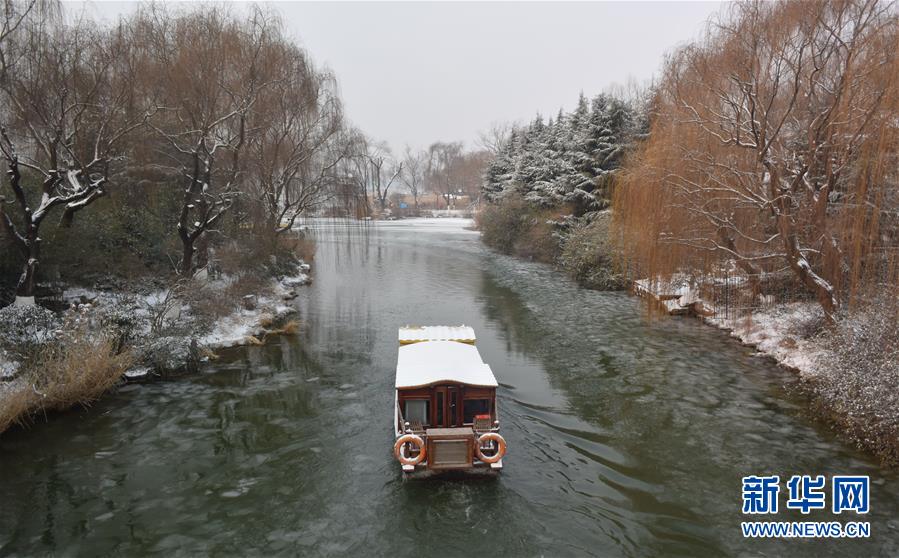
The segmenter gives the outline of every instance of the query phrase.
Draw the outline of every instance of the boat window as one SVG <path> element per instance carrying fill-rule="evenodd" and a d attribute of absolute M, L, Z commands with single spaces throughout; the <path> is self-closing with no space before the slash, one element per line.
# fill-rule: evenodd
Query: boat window
<path fill-rule="evenodd" d="M 406 421 L 413 423 L 417 422 L 423 425 L 429 425 L 429 400 L 406 400 L 404 417 Z"/>
<path fill-rule="evenodd" d="M 438 426 L 444 426 L 444 392 L 436 392 L 436 421 Z"/>
<path fill-rule="evenodd" d="M 489 414 L 489 399 L 465 399 L 463 403 L 463 423 L 468 424 L 473 423 L 475 415 L 480 415 Z"/>

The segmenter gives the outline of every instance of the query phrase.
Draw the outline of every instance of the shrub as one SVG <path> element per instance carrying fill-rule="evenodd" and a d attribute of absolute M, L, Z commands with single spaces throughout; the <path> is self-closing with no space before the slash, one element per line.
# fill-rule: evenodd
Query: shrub
<path fill-rule="evenodd" d="M 15 357 L 22 359 L 27 358 L 54 339 L 58 334 L 61 325 L 59 320 L 55 314 L 49 310 L 37 305 L 18 306 L 12 305 L 0 309 L 0 348 L 4 349 Z"/>
<path fill-rule="evenodd" d="M 497 203 L 489 204 L 476 215 L 476 226 L 481 231 L 483 243 L 501 252 L 548 263 L 555 263 L 559 249 L 559 242 L 554 230 L 553 219 L 558 211 L 536 208 L 519 196 L 507 196 Z"/>
<path fill-rule="evenodd" d="M 565 238 L 559 264 L 569 275 L 585 287 L 602 290 L 614 290 L 624 288 L 626 284 L 625 277 L 616 269 L 613 247 L 609 237 L 609 213 L 602 213 L 589 223 L 572 227 Z"/>
<path fill-rule="evenodd" d="M 91 324 L 105 332 L 109 339 L 113 341 L 116 352 L 121 352 L 127 345 L 131 344 L 140 337 L 142 333 L 143 321 L 139 314 L 140 307 L 136 300 L 124 296 L 115 305 L 102 305 L 96 308 L 94 317 Z"/>
<path fill-rule="evenodd" d="M 267 275 L 280 277 L 295 275 L 299 272 L 300 264 L 313 260 L 316 248 L 314 241 L 298 231 L 288 231 L 280 234 L 272 233 L 263 234 L 248 232 L 215 248 L 214 257 L 223 273 L 230 275 L 240 275 L 246 273 L 263 273 Z"/>
<path fill-rule="evenodd" d="M 518 196 L 508 196 L 498 203 L 494 204 L 489 204 L 477 215 L 476 224 L 482 235 L 483 242 L 489 246 L 504 253 L 511 254 L 516 243 L 530 226 L 533 219 L 532 215 L 533 211 L 526 201 Z"/>
<path fill-rule="evenodd" d="M 496 203 L 488 204 L 477 216 L 476 223 L 485 244 L 501 252 L 556 265 L 585 287 L 603 290 L 615 290 L 625 288 L 626 282 L 624 276 L 616 267 L 616 259 L 613 245 L 609 238 L 611 217 L 609 212 L 601 212 L 578 218 L 571 216 L 571 207 L 562 207 L 551 209 L 541 209 L 533 206 L 519 196 L 507 196 Z"/>
<path fill-rule="evenodd" d="M 870 304 L 853 311 L 819 334 L 820 345 L 829 349 L 817 357 L 817 369 L 821 375 L 811 382 L 811 390 L 817 396 L 824 411 L 837 421 L 844 424 L 852 437 L 862 446 L 877 452 L 889 462 L 899 463 L 899 359 L 899 325 L 895 300 L 890 301 L 885 298 L 880 304 Z"/>
<path fill-rule="evenodd" d="M 560 249 L 559 240 L 554 231 L 554 226 L 547 216 L 543 216 L 541 212 L 531 218 L 528 225 L 514 242 L 512 252 L 518 256 L 546 263 L 556 263 Z"/>
<path fill-rule="evenodd" d="M 291 231 L 291 232 L 281 234 L 278 239 L 277 248 L 279 253 L 284 254 L 289 254 L 297 257 L 305 262 L 309 262 L 313 261 L 316 250 L 315 242 L 304 234 Z"/>
<path fill-rule="evenodd" d="M 155 337 L 137 349 L 139 354 L 138 359 L 141 364 L 149 367 L 157 374 L 164 377 L 171 376 L 183 372 L 193 373 L 197 371 L 201 357 L 200 350 L 196 342 L 181 335 Z"/>

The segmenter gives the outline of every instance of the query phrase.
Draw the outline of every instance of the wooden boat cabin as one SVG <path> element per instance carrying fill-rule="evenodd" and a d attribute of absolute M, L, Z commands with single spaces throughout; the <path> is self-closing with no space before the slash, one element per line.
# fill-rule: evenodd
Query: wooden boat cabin
<path fill-rule="evenodd" d="M 483 362 L 475 345 L 475 335 L 472 328 L 464 326 L 412 326 L 399 328 L 399 345 L 395 387 L 395 414 L 394 418 L 396 439 L 393 451 L 406 474 L 419 470 L 441 470 L 483 468 L 500 470 L 507 445 L 500 434 L 496 396 L 497 382 L 489 365 Z"/>

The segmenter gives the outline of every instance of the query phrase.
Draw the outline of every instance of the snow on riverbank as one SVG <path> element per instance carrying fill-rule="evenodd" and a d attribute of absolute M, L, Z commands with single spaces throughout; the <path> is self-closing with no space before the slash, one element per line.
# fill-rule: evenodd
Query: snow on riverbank
<path fill-rule="evenodd" d="M 797 373 L 800 389 L 810 397 L 810 407 L 813 412 L 860 448 L 877 455 L 884 463 L 899 467 L 899 330 L 895 296 L 868 300 L 862 306 L 846 309 L 831 327 L 827 327 L 823 311 L 817 302 L 774 303 L 772 296 L 757 296 L 753 301 L 758 307 L 744 310 L 739 317 L 731 318 L 721 309 L 708 304 L 695 295 L 700 289 L 688 289 L 685 281 L 670 282 L 640 280 L 634 284 L 634 292 L 663 307 L 667 313 L 698 315 L 707 323 L 730 332 L 731 336 Z M 720 280 L 713 278 L 705 283 L 705 287 L 720 287 Z"/>
<path fill-rule="evenodd" d="M 19 368 L 20 364 L 9 355 L 0 347 L 0 381 L 13 377 Z"/>
<path fill-rule="evenodd" d="M 265 335 L 267 328 L 279 323 L 296 312 L 295 308 L 284 303 L 296 297 L 295 289 L 310 282 L 310 265 L 301 263 L 297 274 L 279 279 L 273 279 L 262 291 L 245 296 L 243 301 L 233 301 L 242 304 L 241 308 L 228 315 L 217 317 L 211 329 L 198 336 L 197 341 L 202 348 L 217 349 L 255 343 L 257 339 Z M 138 335 L 150 335 L 150 318 L 156 312 L 164 312 L 167 320 L 188 325 L 196 318 L 194 309 L 187 303 L 169 304 L 170 308 L 162 309 L 170 295 L 167 289 L 153 291 L 148 294 L 126 293 L 115 293 L 78 287 L 65 290 L 62 300 L 71 305 L 85 304 L 108 307 L 131 305 L 131 309 L 139 322 Z M 223 277 L 213 281 L 206 282 L 204 287 L 214 293 L 224 293 L 235 280 L 230 277 Z"/>
<path fill-rule="evenodd" d="M 781 364 L 796 370 L 804 377 L 809 378 L 817 376 L 817 364 L 826 357 L 827 351 L 819 337 L 809 336 L 806 332 L 814 330 L 824 317 L 819 305 L 813 302 L 798 302 L 771 306 L 766 309 L 757 310 L 748 315 L 737 318 L 726 318 L 715 315 L 704 318 L 706 322 L 725 330 L 745 344 L 753 346 L 761 353 L 771 357 Z"/>
<path fill-rule="evenodd" d="M 643 279 L 634 282 L 632 291 L 639 296 L 649 298 L 661 305 L 665 312 L 672 315 L 694 314 L 700 317 L 707 323 L 727 331 L 744 344 L 754 346 L 760 353 L 771 357 L 781 364 L 799 371 L 803 377 L 815 377 L 817 364 L 827 353 L 821 339 L 813 335 L 823 321 L 823 313 L 819 305 L 813 302 L 801 302 L 765 305 L 737 317 L 725 317 L 718 308 L 701 299 L 699 286 L 684 276 L 677 274 L 667 281 Z M 746 282 L 743 278 L 735 277 L 706 279 L 708 285 L 721 286 L 726 282 L 731 288 L 738 288 Z"/>
<path fill-rule="evenodd" d="M 414 230 L 417 232 L 466 232 L 474 234 L 481 234 L 474 229 L 474 220 L 469 218 L 451 217 L 444 218 L 411 218 L 393 221 L 377 221 L 377 227 L 385 229 L 395 229 Z"/>
<path fill-rule="evenodd" d="M 77 310 L 91 323 L 96 331 L 120 337 L 135 356 L 134 365 L 124 374 L 131 380 L 156 374 L 165 375 L 195 369 L 203 354 L 222 348 L 261 343 L 266 335 L 296 330 L 294 325 L 285 326 L 297 311 L 289 301 L 296 297 L 298 288 L 310 282 L 310 265 L 300 261 L 291 276 L 276 278 L 222 276 L 212 280 L 179 281 L 167 288 L 160 289 L 158 284 L 142 283 L 119 285 L 114 289 L 73 287 L 65 290 L 61 298 L 68 308 L 63 316 Z M 3 342 L 18 347 L 24 343 L 14 335 L 38 339 L 43 331 L 30 331 L 38 327 L 38 321 L 22 318 L 22 327 L 6 330 L 0 344 L 0 382 L 7 383 L 21 372 L 19 360 L 3 348 Z M 38 308 L 41 312 L 54 316 L 49 311 Z M 3 311 L 8 313 L 15 310 L 11 307 Z"/>
<path fill-rule="evenodd" d="M 307 220 L 318 230 L 341 229 L 348 227 L 368 227 L 372 229 L 397 230 L 426 233 L 460 233 L 473 236 L 481 234 L 475 228 L 475 219 L 454 217 L 436 218 L 413 217 L 394 220 L 384 220 L 362 221 L 351 219 L 329 218 L 315 218 Z"/>
<path fill-rule="evenodd" d="M 299 275 L 273 281 L 271 288 L 271 294 L 254 296 L 251 308 L 244 308 L 217 320 L 211 331 L 197 339 L 200 345 L 210 349 L 226 348 L 256 343 L 270 331 L 272 327 L 282 323 L 298 311 L 292 306 L 283 303 L 295 297 L 294 288 L 308 284 L 310 280 L 306 272 Z"/>

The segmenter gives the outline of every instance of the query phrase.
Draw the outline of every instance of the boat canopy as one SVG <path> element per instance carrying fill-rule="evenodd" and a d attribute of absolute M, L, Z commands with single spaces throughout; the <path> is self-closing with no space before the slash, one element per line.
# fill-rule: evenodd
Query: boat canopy
<path fill-rule="evenodd" d="M 403 345 L 425 341 L 456 341 L 464 343 L 474 344 L 476 339 L 473 328 L 462 325 L 460 326 L 407 326 L 399 328 L 399 343 Z"/>
<path fill-rule="evenodd" d="M 424 387 L 443 382 L 456 382 L 467 385 L 483 387 L 497 387 L 497 382 L 489 365 L 483 362 L 475 345 L 460 342 L 442 341 L 422 341 L 400 346 L 398 357 L 396 377 L 396 389 L 407 389 Z"/>

